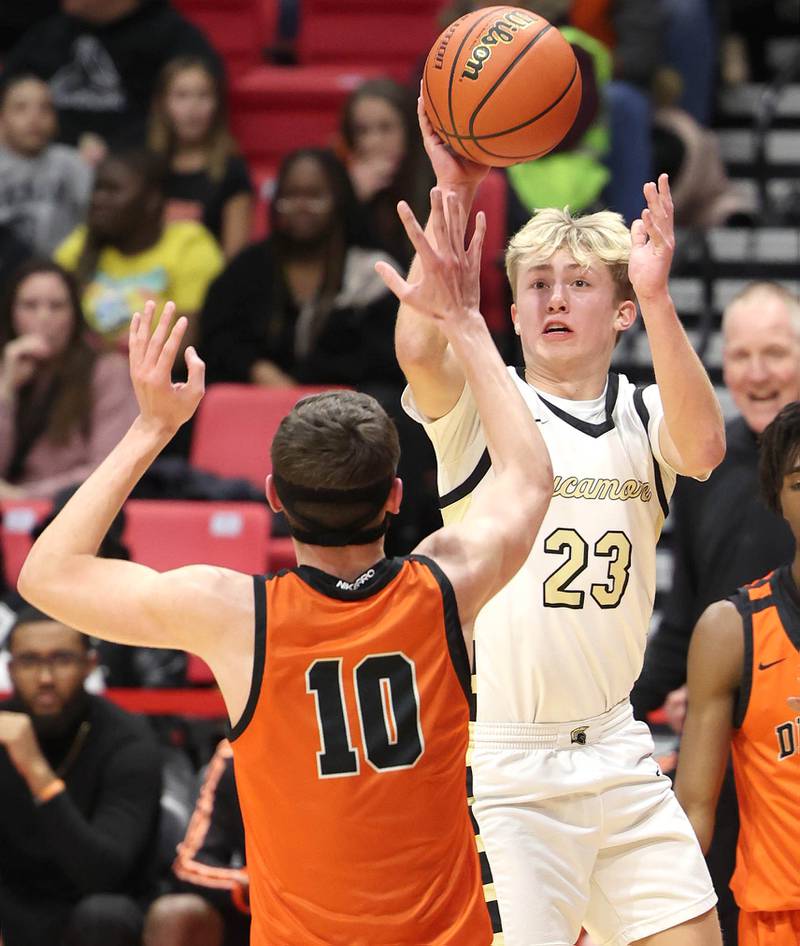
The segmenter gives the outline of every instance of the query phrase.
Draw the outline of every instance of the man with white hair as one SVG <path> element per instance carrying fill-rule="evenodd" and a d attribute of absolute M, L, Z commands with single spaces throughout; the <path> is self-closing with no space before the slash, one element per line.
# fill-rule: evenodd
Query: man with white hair
<path fill-rule="evenodd" d="M 674 541 L 673 584 L 658 631 L 647 644 L 644 668 L 631 697 L 638 718 L 663 704 L 669 693 L 683 687 L 690 636 L 696 621 L 710 603 L 724 598 L 755 576 L 763 574 L 791 558 L 794 543 L 786 522 L 759 502 L 757 481 L 758 437 L 783 406 L 800 398 L 800 299 L 778 283 L 757 282 L 747 285 L 725 308 L 722 324 L 724 380 L 739 414 L 726 424 L 727 455 L 705 483 L 684 479 L 677 484 L 671 505 Z M 728 887 L 734 864 L 738 818 L 733 783 L 729 777 L 721 795 L 716 835 L 707 859 L 719 898 L 720 919 L 727 944 L 736 944 L 736 906 Z M 671 722 L 680 730 L 686 710 L 682 692 L 670 701 L 677 707 Z"/>

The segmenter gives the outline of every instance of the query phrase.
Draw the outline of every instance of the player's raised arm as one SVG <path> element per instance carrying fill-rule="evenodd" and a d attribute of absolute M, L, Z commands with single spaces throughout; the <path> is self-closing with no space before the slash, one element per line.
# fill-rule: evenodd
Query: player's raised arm
<path fill-rule="evenodd" d="M 463 372 L 448 346 L 447 339 L 434 322 L 428 319 L 420 319 L 408 303 L 401 299 L 396 326 L 395 339 L 397 359 L 411 387 L 417 405 L 424 414 L 433 419 L 444 415 L 454 406 L 463 388 L 464 380 Z M 478 187 L 488 172 L 488 168 L 468 161 L 455 155 L 441 140 L 435 132 L 425 112 L 421 96 L 418 101 L 418 116 L 424 145 L 433 167 L 438 187 L 447 195 L 454 194 L 463 211 L 464 217 L 468 217 Z M 415 256 L 407 280 L 412 283 L 419 279 L 421 268 L 420 260 Z M 436 247 L 436 235 L 430 221 L 425 232 L 429 242 Z"/>
<path fill-rule="evenodd" d="M 230 649 L 234 624 L 252 633 L 252 580 L 247 576 L 207 566 L 192 566 L 162 574 L 134 562 L 97 558 L 97 551 L 108 528 L 143 473 L 180 427 L 194 412 L 204 391 L 204 364 L 191 346 L 185 354 L 189 380 L 181 384 L 172 383 L 172 368 L 186 330 L 186 318 L 180 318 L 170 332 L 175 305 L 168 303 L 154 332 L 150 331 L 155 305 L 148 302 L 142 315 L 135 314 L 130 330 L 130 369 L 140 413 L 120 442 L 78 490 L 35 543 L 21 571 L 17 587 L 24 598 L 60 622 L 94 636 L 123 643 L 186 649 L 205 657 L 214 666 L 216 653 L 221 652 L 227 635 Z"/>
<path fill-rule="evenodd" d="M 709 848 L 713 833 L 716 807 L 729 753 L 736 693 L 741 681 L 743 658 L 743 638 L 741 617 L 730 601 L 719 601 L 709 606 L 700 618 L 693 633 L 688 662 L 688 712 L 683 732 L 675 788 L 676 794 L 690 821 L 704 852 Z"/>
<path fill-rule="evenodd" d="M 721 462 L 725 452 L 724 424 L 720 407 L 706 371 L 691 345 L 679 320 L 668 289 L 668 279 L 675 244 L 672 202 L 667 174 L 661 174 L 657 185 L 651 181 L 645 185 L 644 192 L 648 205 L 631 229 L 632 245 L 629 266 L 629 276 L 640 306 L 650 345 L 656 378 L 664 411 L 664 419 L 659 436 L 659 446 L 664 457 L 679 474 L 704 477 Z"/>
<path fill-rule="evenodd" d="M 443 567 L 455 590 L 462 622 L 470 622 L 482 605 L 509 581 L 526 560 L 550 500 L 553 484 L 550 458 L 535 421 L 498 352 L 478 308 L 480 253 L 486 219 L 479 213 L 475 233 L 468 250 L 464 251 L 465 214 L 455 195 L 448 194 L 446 212 L 442 192 L 434 188 L 430 223 L 437 245 L 430 243 L 407 205 L 401 203 L 399 213 L 419 256 L 418 279 L 405 281 L 385 262 L 376 265 L 390 289 L 415 313 L 418 320 L 427 319 L 438 325 L 474 395 L 492 461 L 494 479 L 473 502 L 465 522 L 444 528 L 423 541 L 416 551 L 431 556 Z"/>

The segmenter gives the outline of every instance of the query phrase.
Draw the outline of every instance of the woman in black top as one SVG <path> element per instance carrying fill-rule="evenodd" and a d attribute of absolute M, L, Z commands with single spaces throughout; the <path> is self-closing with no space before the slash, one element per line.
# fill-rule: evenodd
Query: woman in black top
<path fill-rule="evenodd" d="M 267 386 L 300 384 L 387 385 L 399 389 L 402 379 L 394 356 L 393 337 L 396 303 L 374 270 L 375 261 L 390 257 L 366 244 L 359 232 L 361 222 L 345 169 L 331 153 L 318 149 L 304 149 L 290 154 L 280 167 L 271 214 L 271 236 L 240 253 L 209 288 L 201 320 L 202 346 L 209 381 L 247 382 Z"/>
<path fill-rule="evenodd" d="M 161 73 L 150 116 L 149 143 L 151 149 L 165 157 L 170 165 L 165 185 L 167 220 L 192 219 L 202 222 L 218 240 L 226 257 L 230 259 L 249 243 L 252 223 L 253 191 L 247 166 L 228 128 L 224 94 L 220 79 L 201 58 L 181 57 L 168 62 Z"/>
<path fill-rule="evenodd" d="M 201 320 L 201 353 L 207 364 L 207 380 L 282 386 L 298 384 L 335 384 L 353 387 L 375 396 L 395 420 L 400 434 L 402 453 L 400 472 L 406 486 L 401 510 L 388 535 L 389 554 L 406 553 L 427 533 L 440 526 L 435 495 L 435 468 L 431 447 L 420 426 L 409 419 L 399 404 L 404 381 L 395 357 L 393 336 L 397 304 L 373 269 L 376 261 L 392 259 L 363 236 L 365 224 L 344 167 L 329 151 L 306 148 L 288 155 L 280 168 L 271 213 L 271 237 L 241 251 L 209 288 Z"/>

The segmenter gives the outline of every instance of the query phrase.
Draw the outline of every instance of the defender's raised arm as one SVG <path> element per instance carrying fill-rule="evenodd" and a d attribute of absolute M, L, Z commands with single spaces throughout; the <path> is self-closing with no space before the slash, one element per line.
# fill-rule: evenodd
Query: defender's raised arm
<path fill-rule="evenodd" d="M 395 331 L 395 344 L 397 359 L 412 390 L 417 404 L 426 415 L 433 419 L 446 414 L 457 400 L 463 388 L 464 376 L 462 368 L 450 349 L 446 337 L 434 321 L 420 318 L 409 302 L 401 299 Z M 465 219 L 469 215 L 478 187 L 488 172 L 488 168 L 468 161 L 455 155 L 436 134 L 426 114 L 420 97 L 418 101 L 418 118 L 426 152 L 431 160 L 437 183 L 446 199 L 453 194 L 461 206 Z M 409 283 L 414 283 L 420 278 L 422 263 L 417 255 L 412 263 L 408 276 Z M 437 244 L 436 230 L 429 221 L 424 234 L 434 248 Z"/>
<path fill-rule="evenodd" d="M 549 456 L 535 421 L 498 352 L 478 307 L 480 254 L 485 227 L 484 215 L 478 214 L 476 231 L 468 250 L 463 249 L 467 215 L 457 196 L 433 189 L 430 225 L 436 243 L 434 247 L 406 204 L 399 205 L 399 213 L 418 255 L 417 279 L 404 280 L 384 262 L 377 267 L 389 287 L 416 318 L 436 327 L 446 342 L 476 401 L 495 475 L 485 492 L 474 501 L 465 522 L 442 529 L 425 540 L 416 551 L 432 556 L 442 564 L 455 588 L 462 620 L 470 620 L 482 605 L 513 577 L 527 557 L 552 495 L 552 471 Z"/>

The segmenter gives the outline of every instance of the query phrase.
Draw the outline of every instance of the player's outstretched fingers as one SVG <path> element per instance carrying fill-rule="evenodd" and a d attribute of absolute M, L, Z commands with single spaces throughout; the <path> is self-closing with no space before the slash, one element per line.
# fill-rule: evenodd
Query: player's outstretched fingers
<path fill-rule="evenodd" d="M 654 182 L 649 182 L 643 187 L 648 207 L 660 229 L 664 232 L 672 228 L 672 207 L 666 175 L 662 174 L 659 178 L 657 186 Z"/>
<path fill-rule="evenodd" d="M 401 301 L 405 300 L 411 292 L 411 288 L 407 281 L 386 261 L 379 261 L 375 263 L 375 270 L 384 282 L 389 290 Z"/>
<path fill-rule="evenodd" d="M 187 385 L 192 391 L 200 396 L 204 393 L 205 387 L 205 363 L 199 356 L 194 346 L 188 346 L 184 353 L 184 358 L 187 370 Z"/>
<path fill-rule="evenodd" d="M 181 316 L 174 325 L 160 348 L 155 366 L 156 372 L 170 378 L 178 350 L 188 327 L 188 320 L 185 316 Z M 166 321 L 168 326 L 175 308 L 172 303 L 167 303 L 161 317 L 162 322 Z M 162 332 L 160 322 L 157 331 L 163 336 L 167 330 Z M 170 319 L 167 319 L 168 311 L 167 306 L 172 306 L 169 313 Z"/>
<path fill-rule="evenodd" d="M 644 246 L 647 241 L 647 232 L 643 222 L 640 218 L 633 222 L 631 229 L 631 238 L 633 246 Z"/>
<path fill-rule="evenodd" d="M 454 192 L 449 191 L 446 200 L 449 245 L 457 260 L 464 262 L 466 258 L 464 243 L 466 228 L 466 221 L 462 205 Z"/>
<path fill-rule="evenodd" d="M 484 240 L 486 231 L 486 214 L 481 209 L 476 216 L 474 232 L 467 250 L 467 258 L 469 263 L 472 268 L 479 268 Z"/>
<path fill-rule="evenodd" d="M 149 366 L 153 366 L 157 363 L 166 340 L 169 335 L 172 326 L 172 322 L 176 309 L 174 302 L 168 300 L 163 308 L 157 325 L 151 336 L 148 346 L 146 358 Z"/>
<path fill-rule="evenodd" d="M 128 350 L 129 354 L 129 365 L 132 371 L 141 360 L 143 354 L 144 348 L 139 332 L 142 319 L 142 315 L 138 311 L 133 314 L 129 328 Z"/>
<path fill-rule="evenodd" d="M 649 239 L 655 247 L 659 248 L 665 245 L 666 241 L 665 237 L 658 225 L 653 214 L 649 209 L 645 209 L 642 213 L 641 221 Z"/>
<path fill-rule="evenodd" d="M 398 214 L 403 224 L 410 241 L 426 268 L 437 264 L 436 256 L 423 230 L 410 207 L 405 201 L 400 201 L 397 206 Z"/>
<path fill-rule="evenodd" d="M 431 202 L 431 209 L 430 222 L 436 244 L 439 254 L 444 254 L 451 246 L 451 240 L 445 206 L 445 199 L 443 191 L 435 186 L 430 192 Z"/>

